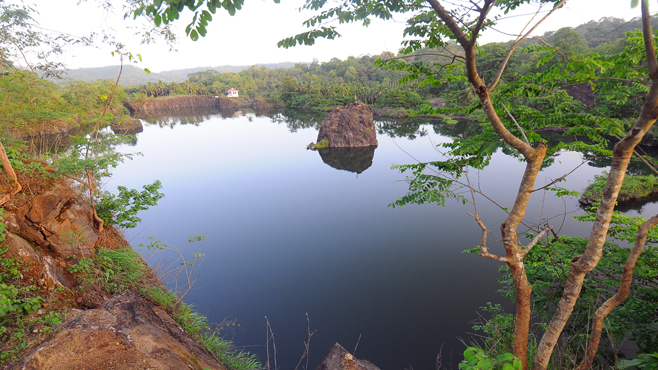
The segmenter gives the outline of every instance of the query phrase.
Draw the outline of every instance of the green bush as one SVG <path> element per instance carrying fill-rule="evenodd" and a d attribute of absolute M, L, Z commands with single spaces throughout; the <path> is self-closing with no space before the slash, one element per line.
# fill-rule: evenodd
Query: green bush
<path fill-rule="evenodd" d="M 376 106 L 394 108 L 409 108 L 411 109 L 416 108 L 424 104 L 425 100 L 421 96 L 414 92 L 406 90 L 392 89 L 387 89 L 376 101 Z"/>
<path fill-rule="evenodd" d="M 134 189 L 129 189 L 123 186 L 118 186 L 119 194 L 115 195 L 107 192 L 102 195 L 97 207 L 97 214 L 108 224 L 114 224 L 121 227 L 128 228 L 135 228 L 142 218 L 137 217 L 137 213 L 150 207 L 157 205 L 158 200 L 165 196 L 158 191 L 162 186 L 160 181 L 156 180 L 151 184 L 142 186 L 144 190 L 140 192 Z"/>
<path fill-rule="evenodd" d="M 476 347 L 468 347 L 464 353 L 464 359 L 458 366 L 459 370 L 518 370 L 522 369 L 522 364 L 520 360 L 511 353 L 504 353 L 497 356 L 493 359 L 489 357 L 488 353 L 481 349 Z"/>
<path fill-rule="evenodd" d="M 621 189 L 618 196 L 618 202 L 622 202 L 642 198 L 650 195 L 653 193 L 658 192 L 658 177 L 654 176 L 638 176 L 626 175 L 623 182 Z M 583 193 L 583 198 L 593 203 L 599 202 L 602 196 L 608 176 L 607 172 L 602 173 L 604 174 L 596 175 L 594 179 L 587 187 Z"/>

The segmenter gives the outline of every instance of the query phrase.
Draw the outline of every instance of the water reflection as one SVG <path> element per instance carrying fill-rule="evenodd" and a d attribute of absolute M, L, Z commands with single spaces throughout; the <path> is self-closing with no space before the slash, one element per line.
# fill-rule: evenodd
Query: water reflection
<path fill-rule="evenodd" d="M 219 111 L 201 125 L 161 129 L 155 125 L 145 125 L 137 149 L 145 154 L 119 166 L 107 187 L 118 184 L 136 188 L 155 179 L 162 180 L 167 195 L 157 207 L 141 213 L 142 225 L 126 232 L 136 245 L 145 237 L 154 236 L 173 245 L 184 246 L 193 231 L 212 235 L 204 243 L 205 262 L 199 265 L 200 279 L 184 300 L 218 323 L 228 316 L 239 318 L 240 328 L 234 341 L 265 359 L 265 315 L 277 334 L 278 364 L 281 369 L 293 369 L 299 360 L 299 346 L 307 339 L 306 312 L 310 317 L 312 330 L 317 330 L 308 365 L 316 366 L 336 341 L 353 348 L 358 341 L 359 355 L 387 369 L 434 368 L 437 352 L 458 359 L 465 346 L 456 338 L 470 331 L 477 308 L 488 302 L 510 304 L 508 299 L 497 295 L 498 264 L 461 252 L 480 243 L 481 233 L 460 203 L 447 202 L 445 207 L 428 206 L 390 207 L 386 206 L 408 192 L 403 174 L 390 169 L 391 163 L 413 162 L 402 149 L 425 161 L 438 157 L 431 143 L 448 142 L 450 137 L 471 138 L 483 129 L 475 122 L 417 124 L 412 120 L 383 120 L 381 126 L 376 162 L 373 148 L 322 151 L 318 154 L 332 169 L 318 161 L 317 154 L 303 150 L 303 146 L 317 138 L 317 128 L 325 114 L 305 111 L 281 111 L 226 119 Z M 513 204 L 515 193 L 509 184 L 522 176 L 524 165 L 497 152 L 491 166 L 477 174 L 478 185 L 502 205 Z M 538 194 L 532 197 L 526 220 L 539 221 L 577 208 L 575 201 L 565 205 Z M 562 152 L 553 166 L 542 171 L 538 185 L 557 178 L 580 163 L 580 154 Z M 506 214 L 488 202 L 478 203 L 480 215 L 492 227 L 503 222 Z M 571 189 L 581 189 L 600 169 L 584 166 L 567 180 Z M 588 224 L 569 222 L 568 215 L 562 231 L 565 235 L 588 235 Z M 357 172 L 368 171 L 355 182 L 352 175 L 332 168 Z M 428 137 L 420 138 L 418 132 L 424 128 Z M 371 151 L 357 156 L 358 150 Z M 498 242 L 491 248 L 503 249 Z"/>
<path fill-rule="evenodd" d="M 352 172 L 359 174 L 363 172 L 372 165 L 376 146 L 370 146 L 368 147 L 346 148 L 325 148 L 317 150 L 324 163 L 336 169 Z"/>
<path fill-rule="evenodd" d="M 90 124 L 77 127 L 65 133 L 49 134 L 38 134 L 24 139 L 26 145 L 29 150 L 35 153 L 61 153 L 67 150 L 73 143 L 76 137 L 84 137 L 90 134 L 94 130 L 94 125 Z M 142 128 L 140 127 L 124 133 L 117 133 L 131 137 L 123 143 L 125 145 L 134 146 L 138 143 L 136 133 L 141 132 Z M 100 127 L 100 136 L 107 136 L 114 132 L 109 129 L 109 124 L 105 124 Z"/>
<path fill-rule="evenodd" d="M 156 125 L 160 127 L 168 127 L 173 128 L 177 125 L 191 125 L 198 126 L 203 122 L 208 120 L 213 117 L 219 117 L 226 119 L 235 117 L 239 109 L 221 109 L 217 107 L 198 107 L 194 108 L 190 108 L 168 109 L 155 112 L 150 112 L 147 114 L 139 114 L 134 117 L 141 119 L 150 125 Z"/>
<path fill-rule="evenodd" d="M 311 111 L 287 109 L 280 111 L 273 111 L 267 112 L 266 116 L 270 117 L 272 121 L 278 124 L 284 123 L 292 133 L 296 132 L 301 129 L 311 128 L 320 129 L 321 123 L 326 116 L 325 113 Z"/>

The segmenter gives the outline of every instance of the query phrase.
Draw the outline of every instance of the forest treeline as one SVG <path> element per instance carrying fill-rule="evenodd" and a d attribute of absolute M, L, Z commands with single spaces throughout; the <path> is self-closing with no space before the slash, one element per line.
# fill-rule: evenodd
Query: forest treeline
<path fill-rule="evenodd" d="M 405 57 L 388 52 L 372 56 L 350 57 L 345 60 L 335 58 L 327 62 L 299 63 L 290 68 L 271 69 L 264 66 L 252 66 L 238 73 L 209 70 L 190 73 L 186 81 L 166 83 L 162 81 L 134 86 L 120 86 L 113 99 L 113 111 L 105 119 L 119 118 L 129 113 L 123 106 L 137 99 L 183 95 L 224 95 L 229 88 L 237 88 L 242 96 L 265 99 L 276 105 L 294 108 L 328 109 L 351 102 L 356 98 L 375 107 L 384 107 L 410 111 L 418 110 L 428 103 L 428 99 L 439 98 L 449 106 L 460 106 L 473 100 L 473 93 L 458 64 L 452 70 L 440 67 L 450 62 L 451 52 L 457 54 L 457 48 L 449 45 L 443 50 L 423 49 Z M 14 69 L 5 71 L 0 81 L 1 90 L 0 113 L 3 129 L 61 121 L 82 123 L 94 120 L 94 113 L 107 97 L 113 82 L 109 80 L 64 82 L 59 84 L 38 78 L 30 71 Z M 627 44 L 624 33 L 639 27 L 639 20 L 630 21 L 610 17 L 571 28 L 564 28 L 524 42 L 512 56 L 501 82 L 514 81 L 519 76 L 554 68 L 559 62 L 558 58 L 545 60 L 555 52 L 537 49 L 547 43 L 559 50 L 564 57 L 586 53 L 609 55 L 621 52 Z M 613 117 L 620 118 L 633 116 L 641 104 L 642 94 L 628 93 L 622 104 L 617 100 L 595 99 L 593 107 Z M 510 43 L 488 43 L 479 48 L 479 66 L 486 82 L 492 80 Z M 434 65 L 438 82 L 426 83 L 427 78 L 410 78 L 413 65 L 419 61 L 426 62 L 426 67 Z M 398 62 L 404 62 L 406 67 L 402 68 Z M 653 19 L 658 27 L 658 18 Z"/>
<path fill-rule="evenodd" d="M 299 63 L 290 68 L 269 69 L 263 66 L 253 66 L 238 73 L 219 72 L 215 70 L 201 71 L 189 74 L 187 81 L 179 83 L 160 82 L 128 87 L 124 90 L 140 98 L 192 94 L 205 94 L 216 95 L 225 94 L 229 88 L 239 89 L 240 95 L 252 98 L 263 98 L 274 104 L 289 107 L 327 109 L 353 101 L 357 99 L 373 106 L 414 110 L 427 103 L 427 99 L 440 98 L 448 104 L 459 105 L 472 99 L 473 95 L 462 69 L 457 63 L 445 68 L 459 54 L 457 45 L 447 45 L 445 49 L 421 49 L 409 55 L 398 55 L 388 52 L 372 56 L 349 57 L 345 61 L 335 58 L 327 62 Z M 624 33 L 640 27 L 639 19 L 628 21 L 612 17 L 607 17 L 572 28 L 568 27 L 546 33 L 541 37 L 526 40 L 514 53 L 502 78 L 502 83 L 512 81 L 525 74 L 543 72 L 559 64 L 558 58 L 546 61 L 547 57 L 555 55 L 555 51 L 537 50 L 539 46 L 551 45 L 560 52 L 561 58 L 588 53 L 611 55 L 621 52 L 627 44 Z M 492 81 L 512 41 L 505 43 L 488 43 L 479 48 L 478 64 L 485 81 Z M 631 116 L 640 101 L 630 99 L 624 107 L 607 107 L 604 101 L 597 102 L 599 107 L 616 115 Z M 419 73 L 421 78 L 411 78 L 410 67 L 420 61 L 426 62 Z M 438 80 L 430 83 L 423 73 L 439 75 Z M 658 26 L 658 19 L 654 17 L 654 23 Z"/>

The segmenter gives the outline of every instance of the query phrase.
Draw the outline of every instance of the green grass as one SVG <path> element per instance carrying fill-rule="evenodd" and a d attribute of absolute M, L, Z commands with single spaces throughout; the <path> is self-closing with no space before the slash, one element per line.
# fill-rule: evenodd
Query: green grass
<path fill-rule="evenodd" d="M 174 293 L 163 289 L 159 287 L 148 287 L 141 290 L 142 295 L 150 299 L 167 310 L 171 317 L 204 348 L 211 353 L 224 365 L 230 370 L 257 370 L 263 368 L 256 355 L 235 348 L 232 342 L 223 338 L 220 333 L 233 323 L 222 324 L 213 330 L 205 316 L 193 310 L 191 306 L 178 301 Z"/>
<path fill-rule="evenodd" d="M 638 199 L 646 197 L 658 191 L 658 177 L 652 176 L 636 176 L 626 175 L 618 197 L 618 202 L 624 202 Z M 600 201 L 603 193 L 608 176 L 608 172 L 604 172 L 603 174 L 595 176 L 594 180 L 587 187 L 583 193 L 582 197 L 590 203 L 595 203 Z"/>

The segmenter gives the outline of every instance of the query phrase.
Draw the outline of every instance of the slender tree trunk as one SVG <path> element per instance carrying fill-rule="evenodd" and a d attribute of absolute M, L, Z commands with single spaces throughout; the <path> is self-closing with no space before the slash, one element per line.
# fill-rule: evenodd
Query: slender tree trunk
<path fill-rule="evenodd" d="M 10 179 L 10 183 L 15 183 L 15 188 L 13 191 L 11 190 L 0 199 L 0 206 L 4 205 L 11 197 L 21 191 L 22 187 L 19 182 L 15 172 L 12 166 L 5 150 L 4 146 L 0 141 L 0 161 L 3 167 L 7 173 Z"/>
<path fill-rule="evenodd" d="M 585 356 L 581 363 L 576 370 L 585 370 L 590 368 L 598 349 L 604 320 L 614 308 L 624 301 L 628 297 L 633 277 L 633 271 L 636 263 L 644 249 L 648 232 L 650 229 L 658 224 L 658 214 L 639 226 L 636 240 L 632 249 L 623 268 L 621 283 L 617 293 L 598 308 L 594 315 L 592 326 L 592 331 Z"/>
<path fill-rule="evenodd" d="M 614 148 L 613 160 L 608 178 L 585 251 L 581 256 L 572 262 L 563 294 L 556 311 L 541 340 L 534 361 L 533 370 L 546 369 L 553 350 L 579 296 L 585 275 L 595 268 L 601 258 L 603 245 L 606 239 L 615 203 L 634 149 L 658 118 L 658 62 L 656 58 L 650 15 L 647 0 L 642 0 L 642 10 L 643 34 L 649 72 L 652 84 L 641 110 L 640 115 L 629 132 Z"/>

